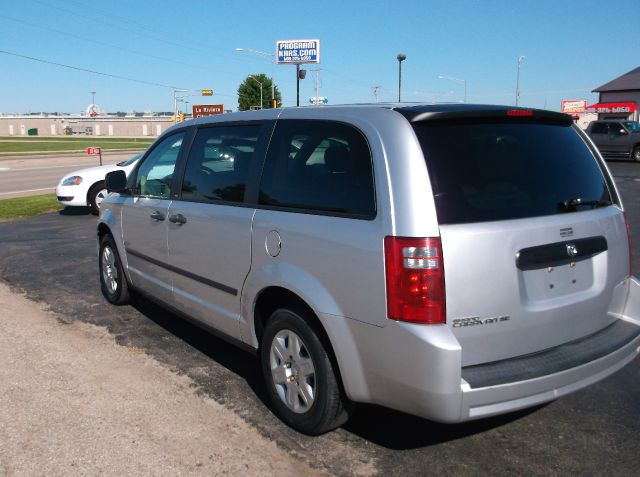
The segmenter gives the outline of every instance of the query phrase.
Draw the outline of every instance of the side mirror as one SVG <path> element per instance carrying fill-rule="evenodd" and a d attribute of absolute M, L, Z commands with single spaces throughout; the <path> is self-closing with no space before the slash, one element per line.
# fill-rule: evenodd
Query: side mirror
<path fill-rule="evenodd" d="M 121 193 L 126 190 L 127 179 L 126 174 L 123 170 L 118 170 L 107 173 L 105 177 L 105 181 L 108 192 L 112 192 Z"/>
<path fill-rule="evenodd" d="M 619 135 L 628 135 L 628 132 L 623 128 L 621 128 L 618 132 Z"/>

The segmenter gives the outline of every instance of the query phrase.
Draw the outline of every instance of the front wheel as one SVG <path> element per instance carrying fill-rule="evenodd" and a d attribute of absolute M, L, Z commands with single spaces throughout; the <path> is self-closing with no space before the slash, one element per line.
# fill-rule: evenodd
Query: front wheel
<path fill-rule="evenodd" d="M 636 162 L 640 162 L 640 145 L 638 145 L 634 147 L 632 155 L 632 159 Z"/>
<path fill-rule="evenodd" d="M 318 435 L 332 430 L 346 422 L 348 418 L 346 399 L 342 394 L 333 364 L 322 341 L 302 315 L 292 310 L 283 308 L 275 311 L 268 320 L 261 342 L 261 362 L 268 394 L 280 418 L 287 424 L 298 431 L 311 435 Z"/>
<path fill-rule="evenodd" d="M 88 197 L 88 204 L 91 210 L 94 215 L 98 215 L 100 210 L 101 204 L 104 199 L 108 193 L 105 183 L 101 181 L 94 185 L 90 190 Z"/>
<path fill-rule="evenodd" d="M 99 255 L 99 265 L 101 290 L 105 298 L 111 303 L 115 305 L 124 305 L 130 303 L 130 294 L 129 287 L 115 243 L 111 235 L 107 235 L 103 236 L 100 242 Z"/>

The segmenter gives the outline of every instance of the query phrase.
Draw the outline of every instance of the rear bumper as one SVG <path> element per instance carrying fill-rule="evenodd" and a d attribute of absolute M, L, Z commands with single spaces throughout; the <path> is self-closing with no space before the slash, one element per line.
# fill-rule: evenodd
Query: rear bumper
<path fill-rule="evenodd" d="M 617 322 L 591 337 L 554 348 L 545 352 L 503 363 L 495 363 L 487 366 L 475 367 L 478 372 L 470 381 L 463 380 L 469 369 L 463 369 L 462 399 L 461 420 L 481 418 L 525 408 L 553 400 L 601 380 L 620 369 L 634 359 L 640 351 L 640 327 L 619 319 Z M 496 380 L 501 381 L 502 364 L 522 369 L 523 380 L 491 384 Z M 568 368 L 531 377 L 527 374 L 544 369 L 547 365 L 549 370 L 559 367 L 559 362 L 553 360 L 564 355 Z M 482 376 L 481 368 L 485 368 L 486 375 Z M 585 362 L 581 362 L 587 358 L 592 358 Z"/>
<path fill-rule="evenodd" d="M 462 349 L 448 326 L 423 326 L 404 323 L 390 322 L 383 329 L 351 320 L 342 320 L 345 325 L 338 328 L 326 327 L 336 350 L 336 355 L 347 394 L 354 401 L 375 403 L 440 422 L 456 423 L 501 414 L 545 403 L 599 381 L 612 374 L 633 360 L 640 352 L 640 284 L 634 277 L 620 284 L 626 289 L 617 312 L 609 314 L 618 319 L 608 327 L 593 335 L 536 354 L 474 367 L 461 368 Z M 321 319 L 337 323 L 336 317 L 325 317 Z"/>

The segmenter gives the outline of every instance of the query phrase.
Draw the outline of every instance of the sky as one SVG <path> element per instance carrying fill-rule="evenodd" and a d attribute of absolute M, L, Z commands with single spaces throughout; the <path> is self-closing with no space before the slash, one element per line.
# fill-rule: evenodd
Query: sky
<path fill-rule="evenodd" d="M 0 14 L 0 113 L 59 112 L 77 113 L 86 110 L 95 91 L 95 103 L 104 111 L 173 111 L 173 88 L 187 89 L 195 95 L 185 99 L 191 104 L 224 104 L 225 109 L 237 110 L 237 89 L 248 74 L 272 74 L 271 57 L 236 51 L 237 47 L 274 53 L 277 40 L 320 39 L 320 63 L 305 65 L 308 77 L 300 82 L 300 103 L 305 106 L 315 94 L 315 68 L 319 68 L 319 93 L 331 104 L 374 102 L 373 86 L 379 86 L 379 101 L 396 101 L 398 93 L 398 52 L 407 55 L 402 65 L 402 100 L 414 102 L 463 102 L 465 80 L 468 103 L 514 104 L 518 57 L 524 56 L 520 69 L 520 106 L 560 110 L 562 99 L 587 99 L 590 105 L 598 100 L 592 90 L 640 65 L 640 0 L 595 1 L 589 0 L 381 1 L 326 0 L 321 2 L 296 1 L 114 0 L 103 2 L 83 0 L 2 0 Z M 295 66 L 276 64 L 274 77 L 286 107 L 296 105 Z M 202 89 L 213 89 L 214 97 L 204 98 L 195 94 Z M 462 80 L 439 79 L 442 75 Z"/>

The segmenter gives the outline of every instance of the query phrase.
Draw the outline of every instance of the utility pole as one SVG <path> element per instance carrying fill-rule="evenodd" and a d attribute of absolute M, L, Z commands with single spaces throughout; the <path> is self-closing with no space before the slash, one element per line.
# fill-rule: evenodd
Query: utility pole
<path fill-rule="evenodd" d="M 174 122 L 177 123 L 178 121 L 178 113 L 177 104 L 178 100 L 177 93 L 182 92 L 186 92 L 189 90 L 181 89 L 174 89 L 173 92 L 174 112 Z"/>
<path fill-rule="evenodd" d="M 516 87 L 515 102 L 515 106 L 518 106 L 520 94 L 519 84 L 520 72 L 521 65 L 526 57 L 522 55 L 518 57 L 517 64 L 517 72 Z"/>
<path fill-rule="evenodd" d="M 378 100 L 379 92 L 381 88 L 381 86 L 372 86 L 372 87 L 374 98 L 375 103 L 378 103 Z"/>

